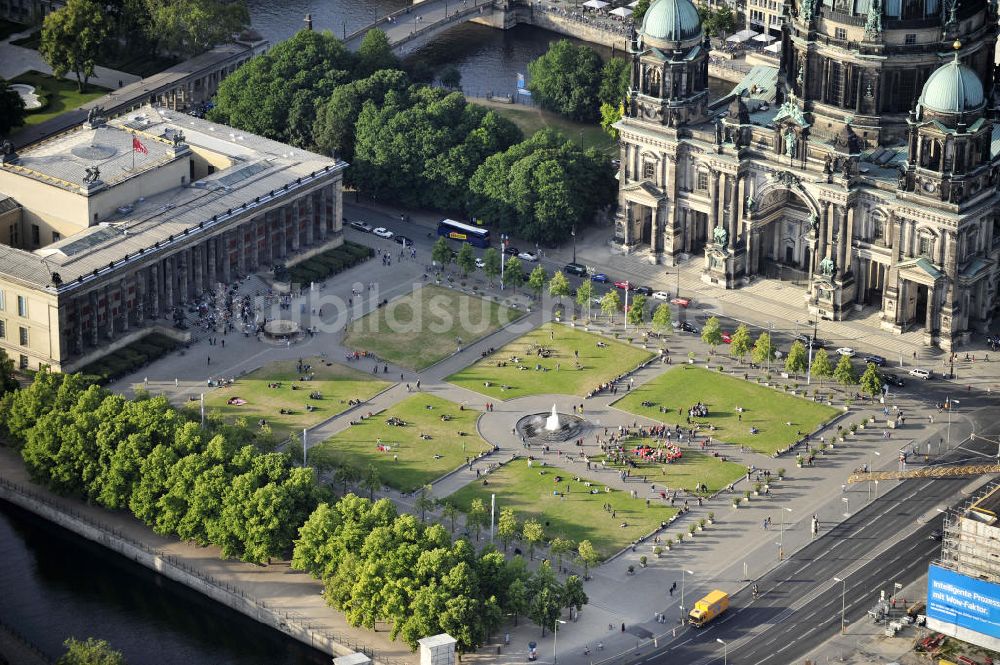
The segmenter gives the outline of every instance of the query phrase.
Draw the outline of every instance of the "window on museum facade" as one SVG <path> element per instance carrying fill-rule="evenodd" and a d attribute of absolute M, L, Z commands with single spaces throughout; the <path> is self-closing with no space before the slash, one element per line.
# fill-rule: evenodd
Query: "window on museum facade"
<path fill-rule="evenodd" d="M 847 40 L 847 33 L 845 28 L 836 27 L 835 30 L 835 38 L 839 40 Z"/>
<path fill-rule="evenodd" d="M 27 327 L 19 327 L 19 344 L 22 346 L 28 346 L 29 342 L 29 335 Z"/>
<path fill-rule="evenodd" d="M 28 308 L 27 301 L 26 297 L 22 296 L 17 296 L 18 315 L 22 317 L 28 317 Z"/>
<path fill-rule="evenodd" d="M 6 337 L 6 321 L 0 319 L 0 339 L 5 339 Z"/>
<path fill-rule="evenodd" d="M 32 224 L 31 226 L 32 240 L 33 246 L 37 247 L 40 243 L 40 227 L 36 224 Z"/>

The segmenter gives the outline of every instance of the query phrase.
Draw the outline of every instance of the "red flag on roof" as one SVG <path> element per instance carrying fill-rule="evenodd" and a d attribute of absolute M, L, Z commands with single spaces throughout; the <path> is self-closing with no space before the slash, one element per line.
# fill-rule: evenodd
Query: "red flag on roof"
<path fill-rule="evenodd" d="M 142 153 L 143 154 L 148 154 L 148 150 L 146 147 L 137 137 L 133 136 L 132 147 L 133 147 L 133 151 Z"/>

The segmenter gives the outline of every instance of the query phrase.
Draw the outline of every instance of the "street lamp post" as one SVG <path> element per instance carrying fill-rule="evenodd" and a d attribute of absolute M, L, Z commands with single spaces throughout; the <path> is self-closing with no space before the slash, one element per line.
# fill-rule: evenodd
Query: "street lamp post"
<path fill-rule="evenodd" d="M 960 401 L 952 399 L 949 397 L 946 401 L 948 413 L 947 436 L 947 448 L 951 449 L 950 448 L 950 435 L 952 415 L 952 411 L 955 404 L 960 404 Z"/>
<path fill-rule="evenodd" d="M 556 665 L 557 661 L 557 645 L 558 629 L 558 625 L 567 623 L 568 622 L 558 619 L 556 619 L 553 625 L 554 646 L 553 647 L 553 665 Z"/>
<path fill-rule="evenodd" d="M 684 599 L 685 593 L 685 574 L 695 575 L 693 571 L 682 569 L 681 601 L 680 608 L 681 612 L 680 617 L 680 621 L 682 624 L 684 619 L 685 603 Z"/>
<path fill-rule="evenodd" d="M 573 257 L 572 262 L 575 264 L 577 260 L 577 256 L 576 233 L 576 229 L 575 225 L 573 225 L 571 233 L 573 240 Z"/>
<path fill-rule="evenodd" d="M 850 517 L 849 502 L 849 498 L 847 497 L 842 497 L 842 500 L 845 504 L 845 511 L 843 515 L 845 517 Z"/>
<path fill-rule="evenodd" d="M 501 250 L 500 254 L 501 262 L 501 278 L 500 287 L 503 291 L 505 287 L 504 284 L 505 258 L 506 254 L 505 253 L 508 236 L 505 234 L 501 234 Z"/>
<path fill-rule="evenodd" d="M 834 576 L 833 580 L 842 584 L 842 605 L 841 628 L 841 634 L 846 633 L 846 577 L 842 579 Z"/>
<path fill-rule="evenodd" d="M 876 451 L 870 451 L 869 457 L 869 461 L 868 470 L 869 474 L 873 473 L 872 456 L 880 456 L 880 452 Z M 872 498 L 872 484 L 869 480 L 868 486 L 869 502 Z M 876 482 L 876 488 L 877 486 L 877 480 Z M 877 493 L 876 496 L 877 499 Z"/>
<path fill-rule="evenodd" d="M 727 659 L 728 657 L 727 650 L 728 652 L 727 643 L 721 639 L 717 638 L 716 641 L 724 646 L 724 665 L 727 665 Z"/>
<path fill-rule="evenodd" d="M 780 518 L 779 525 L 779 561 L 783 559 L 783 516 L 785 511 L 791 513 L 792 509 L 786 507 L 782 507 L 779 513 Z"/>

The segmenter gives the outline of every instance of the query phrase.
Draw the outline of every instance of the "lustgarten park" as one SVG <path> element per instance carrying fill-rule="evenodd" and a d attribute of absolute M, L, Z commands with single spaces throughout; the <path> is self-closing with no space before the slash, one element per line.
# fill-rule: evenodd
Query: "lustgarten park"
<path fill-rule="evenodd" d="M 337 0 L 276 3 L 263 0 L 0 0 L 0 665 L 517 665 L 925 665 L 991 665 L 1000 661 L 1000 326 L 1000 11 L 996 0 Z"/>

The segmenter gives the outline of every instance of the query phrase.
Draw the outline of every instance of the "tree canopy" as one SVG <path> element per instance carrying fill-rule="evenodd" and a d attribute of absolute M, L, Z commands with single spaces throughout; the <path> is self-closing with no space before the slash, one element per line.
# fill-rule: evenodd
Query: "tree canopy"
<path fill-rule="evenodd" d="M 471 200 L 469 207 L 472 214 L 498 226 L 500 232 L 511 233 L 532 242 L 557 244 L 570 235 L 573 226 L 581 227 L 590 222 L 598 211 L 613 202 L 617 189 L 612 168 L 606 157 L 592 149 L 585 150 L 548 129 L 537 132 L 527 140 L 486 158 L 469 181 Z"/>
<path fill-rule="evenodd" d="M 216 44 L 229 42 L 250 24 L 249 12 L 244 0 L 143 0 L 148 18 L 147 32 L 156 42 L 160 49 L 187 57 L 195 55 L 211 48 Z"/>
<path fill-rule="evenodd" d="M 52 69 L 55 77 L 62 77 L 69 72 L 73 72 L 77 80 L 78 90 L 85 90 L 89 78 L 93 76 L 98 57 L 111 29 L 104 16 L 101 6 L 93 0 L 68 0 L 64 6 L 48 14 L 43 21 L 38 52 Z"/>
<path fill-rule="evenodd" d="M 601 104 L 606 103 L 616 106 L 621 103 L 628 85 L 629 67 L 626 60 L 614 57 L 603 64 L 600 57 L 590 46 L 574 44 L 564 39 L 552 43 L 545 54 L 531 62 L 528 67 L 530 76 L 528 87 L 532 94 L 545 109 L 560 113 L 576 121 L 591 122 L 597 120 Z"/>
<path fill-rule="evenodd" d="M 126 661 L 122 653 L 113 649 L 107 641 L 89 638 L 83 642 L 71 637 L 64 642 L 67 651 L 56 661 L 56 665 L 125 665 Z"/>
<path fill-rule="evenodd" d="M 0 77 L 0 136 L 9 136 L 12 129 L 23 125 L 26 113 L 24 101 L 18 93 L 10 87 L 8 82 Z"/>

